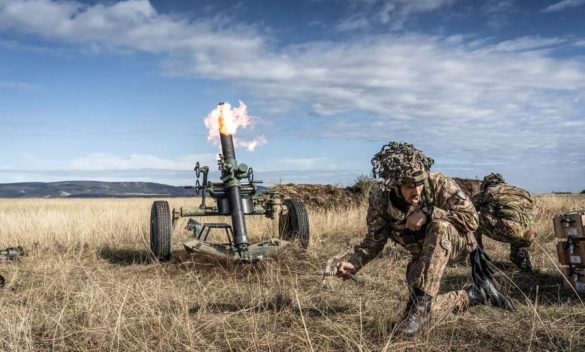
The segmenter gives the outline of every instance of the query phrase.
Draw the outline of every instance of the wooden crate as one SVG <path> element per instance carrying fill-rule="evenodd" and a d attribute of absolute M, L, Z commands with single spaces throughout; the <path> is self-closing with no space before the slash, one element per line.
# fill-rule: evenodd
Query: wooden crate
<path fill-rule="evenodd" d="M 557 243 L 557 252 L 560 264 L 563 265 L 569 265 L 576 266 L 585 267 L 585 238 L 581 239 L 571 239 L 568 241 L 561 241 Z"/>
<path fill-rule="evenodd" d="M 566 279 L 567 280 L 563 279 L 563 288 L 569 288 L 573 287 L 577 292 L 581 293 L 585 293 L 585 268 L 565 267 L 563 269 L 563 273 Z"/>
<path fill-rule="evenodd" d="M 563 238 L 572 237 L 576 238 L 585 237 L 585 210 L 579 210 L 555 216 L 553 222 L 554 220 L 554 225 L 555 233 L 558 238 Z"/>

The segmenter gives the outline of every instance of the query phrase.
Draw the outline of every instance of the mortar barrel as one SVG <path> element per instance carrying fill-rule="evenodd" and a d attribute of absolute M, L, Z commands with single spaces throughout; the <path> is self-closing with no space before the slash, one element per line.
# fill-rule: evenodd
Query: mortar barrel
<path fill-rule="evenodd" d="M 232 224 L 234 235 L 234 243 L 236 247 L 249 244 L 246 227 L 240 189 L 241 188 L 239 180 L 236 178 L 234 170 L 238 165 L 236 160 L 234 144 L 232 135 L 220 133 L 220 139 L 224 161 L 232 166 L 231 170 L 224 170 L 222 177 L 223 178 L 229 175 L 231 179 L 230 179 L 225 182 L 225 186 L 231 211 Z"/>

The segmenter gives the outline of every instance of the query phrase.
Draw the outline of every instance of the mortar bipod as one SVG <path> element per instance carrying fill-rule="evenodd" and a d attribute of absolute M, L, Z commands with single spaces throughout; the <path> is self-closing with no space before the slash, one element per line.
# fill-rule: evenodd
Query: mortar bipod
<path fill-rule="evenodd" d="M 193 231 L 195 239 L 206 242 L 209 235 L 211 229 L 224 229 L 229 245 L 233 247 L 233 232 L 232 228 L 229 224 L 223 223 L 208 223 L 202 224 L 193 219 L 189 219 L 187 226 L 186 226 L 188 230 Z"/>

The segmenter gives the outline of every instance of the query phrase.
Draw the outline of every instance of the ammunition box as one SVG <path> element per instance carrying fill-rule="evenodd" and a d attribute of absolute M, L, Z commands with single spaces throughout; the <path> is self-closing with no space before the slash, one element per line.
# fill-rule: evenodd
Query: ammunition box
<path fill-rule="evenodd" d="M 558 238 L 563 238 L 572 237 L 576 238 L 581 237 L 585 237 L 585 231 L 584 227 L 585 223 L 585 210 L 581 210 L 577 211 L 574 211 L 560 215 L 554 216 L 554 225 L 555 233 Z"/>
<path fill-rule="evenodd" d="M 563 274 L 566 280 L 563 280 L 563 287 L 567 289 L 573 287 L 577 292 L 581 293 L 585 293 L 585 268 L 564 267 L 563 270 Z"/>
<path fill-rule="evenodd" d="M 561 241 L 557 243 L 557 252 L 560 264 L 563 265 L 568 265 L 585 267 L 585 238 L 581 239 L 576 239 L 568 241 Z"/>

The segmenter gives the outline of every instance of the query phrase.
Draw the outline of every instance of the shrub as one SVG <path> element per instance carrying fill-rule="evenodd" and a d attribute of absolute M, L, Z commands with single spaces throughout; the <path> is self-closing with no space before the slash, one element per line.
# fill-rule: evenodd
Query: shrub
<path fill-rule="evenodd" d="M 372 176 L 366 175 L 361 175 L 356 178 L 355 185 L 351 187 L 355 192 L 359 193 L 365 198 L 369 198 L 369 196 L 372 190 L 377 184 L 378 183 Z"/>

